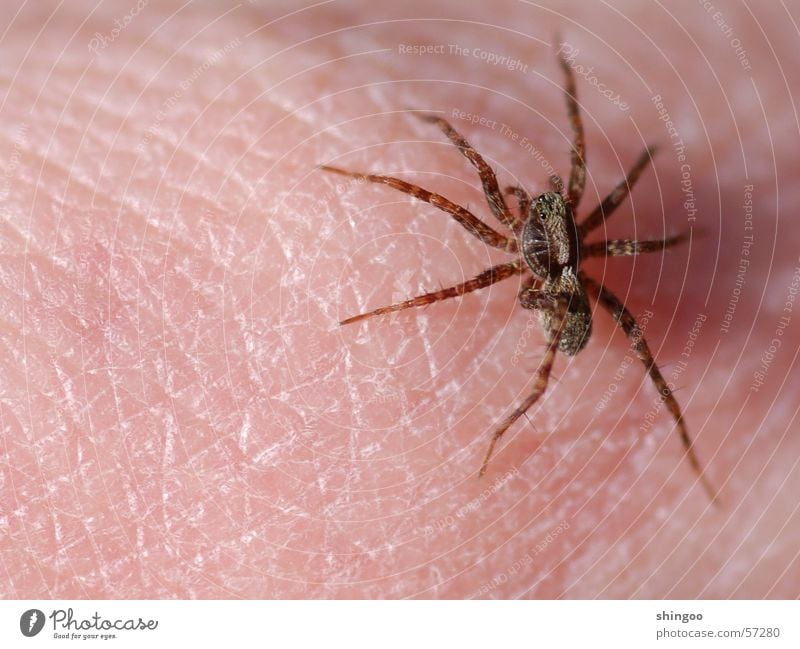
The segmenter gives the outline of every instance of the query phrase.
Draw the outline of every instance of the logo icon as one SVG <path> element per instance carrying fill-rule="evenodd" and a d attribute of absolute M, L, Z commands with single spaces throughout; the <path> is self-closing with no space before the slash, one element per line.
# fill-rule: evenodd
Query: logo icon
<path fill-rule="evenodd" d="M 20 618 L 20 629 L 23 635 L 30 637 L 36 636 L 42 629 L 45 623 L 45 615 L 41 610 L 35 609 L 29 609 L 22 614 Z"/>

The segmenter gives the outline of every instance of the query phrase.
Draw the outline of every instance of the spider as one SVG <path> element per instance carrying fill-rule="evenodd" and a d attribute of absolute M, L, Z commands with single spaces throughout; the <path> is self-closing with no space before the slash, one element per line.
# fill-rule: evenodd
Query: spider
<path fill-rule="evenodd" d="M 573 137 L 569 183 L 565 189 L 559 175 L 550 176 L 550 191 L 533 198 L 521 186 L 509 186 L 501 193 L 494 171 L 478 152 L 445 119 L 433 114 L 416 114 L 419 118 L 438 127 L 478 171 L 490 211 L 512 234 L 501 234 L 464 208 L 440 195 L 394 177 L 353 172 L 327 165 L 319 165 L 323 170 L 367 182 L 384 184 L 438 208 L 448 214 L 481 242 L 517 256 L 515 260 L 490 267 L 468 281 L 342 320 L 339 325 L 348 325 L 369 318 L 464 295 L 517 275 L 526 275 L 518 297 L 522 308 L 536 310 L 546 338 L 546 346 L 532 391 L 498 426 L 491 439 L 479 472 L 483 476 L 500 438 L 545 392 L 557 352 L 573 357 L 586 346 L 592 330 L 591 298 L 609 312 L 631 341 L 632 348 L 641 361 L 676 423 L 686 456 L 712 501 L 716 501 L 716 492 L 705 477 L 677 401 L 655 362 L 653 355 L 634 317 L 617 296 L 581 270 L 582 260 L 594 257 L 637 255 L 666 249 L 687 240 L 688 233 L 657 240 L 618 239 L 587 243 L 586 237 L 605 221 L 624 200 L 651 160 L 657 147 L 647 146 L 624 178 L 588 216 L 578 223 L 575 215 L 586 184 L 585 137 L 577 100 L 574 74 L 569 62 L 559 53 L 558 59 L 565 78 L 564 94 Z M 518 214 L 513 213 L 506 202 L 505 195 L 514 195 L 518 204 Z"/>

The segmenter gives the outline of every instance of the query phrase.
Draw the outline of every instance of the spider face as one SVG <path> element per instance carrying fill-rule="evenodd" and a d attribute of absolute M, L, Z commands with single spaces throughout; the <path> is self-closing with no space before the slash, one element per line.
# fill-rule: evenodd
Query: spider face
<path fill-rule="evenodd" d="M 539 310 L 540 322 L 545 333 L 552 331 L 558 324 L 555 317 L 556 308 L 561 301 L 565 310 L 563 328 L 557 347 L 562 353 L 572 356 L 578 353 L 588 341 L 591 333 L 591 310 L 588 298 L 578 276 L 581 244 L 580 236 L 571 207 L 559 192 L 546 192 L 532 201 L 521 233 L 521 250 L 523 258 L 533 273 L 544 280 L 540 288 L 524 287 L 520 294 L 520 304 L 525 308 Z"/>

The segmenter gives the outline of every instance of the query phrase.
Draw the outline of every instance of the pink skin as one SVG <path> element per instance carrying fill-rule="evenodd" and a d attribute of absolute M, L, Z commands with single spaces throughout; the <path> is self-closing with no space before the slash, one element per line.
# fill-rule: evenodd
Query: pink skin
<path fill-rule="evenodd" d="M 444 3 L 335 3 L 295 14 L 255 3 L 233 10 L 147 6 L 111 40 L 113 28 L 135 4 L 25 6 L 6 26 L 2 43 L 2 289 L 0 544 L 5 598 L 324 597 L 795 597 L 799 594 L 797 420 L 798 303 L 758 393 L 750 387 L 777 330 L 798 258 L 797 114 L 789 89 L 800 88 L 795 27 L 782 9 L 731 5 L 723 11 L 733 37 L 698 3 L 686 1 L 673 16 L 652 5 L 561 2 L 546 10 L 523 4 L 466 9 Z M 363 172 L 396 173 L 467 206 L 496 229 L 471 167 L 435 128 L 402 112 L 406 108 L 441 110 L 498 170 L 502 185 L 517 181 L 534 194 L 547 190 L 547 162 L 566 178 L 570 137 L 552 41 L 557 30 L 576 49 L 577 83 L 587 134 L 589 176 L 581 216 L 613 187 L 647 142 L 662 145 L 653 165 L 608 225 L 608 237 L 659 238 L 695 226 L 692 244 L 637 259 L 595 260 L 585 265 L 639 315 L 651 311 L 645 333 L 682 407 L 721 504 L 712 507 L 686 460 L 669 416 L 608 313 L 597 310 L 592 341 L 574 360 L 558 356 L 548 395 L 505 435 L 484 479 L 476 476 L 493 427 L 528 391 L 545 341 L 536 321 L 517 305 L 518 278 L 457 300 L 344 327 L 337 320 L 419 293 L 460 282 L 509 257 L 480 243 L 442 213 L 385 187 L 349 184 L 314 167 L 324 162 Z M 685 145 L 697 220 L 689 222 L 678 154 L 651 97 L 659 93 Z M 722 331 L 747 233 L 755 235 L 744 284 L 728 330 Z M 445 44 L 445 54 L 401 54 L 397 44 Z M 473 49 L 521 60 L 522 71 L 491 64 Z M 753 231 L 745 232 L 745 184 L 753 184 Z M 593 86 L 592 76 L 629 105 L 624 111 Z M 739 38 L 753 70 L 744 70 L 729 40 Z M 452 118 L 453 108 L 486 118 L 483 124 Z M 700 313 L 705 316 L 692 347 L 690 334 Z"/>

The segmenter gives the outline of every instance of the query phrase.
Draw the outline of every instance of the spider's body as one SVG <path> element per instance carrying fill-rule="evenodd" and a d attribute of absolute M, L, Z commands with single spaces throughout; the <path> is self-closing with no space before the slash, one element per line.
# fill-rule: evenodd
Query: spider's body
<path fill-rule="evenodd" d="M 490 211 L 512 233 L 508 236 L 498 232 L 464 208 L 435 193 L 394 177 L 372 174 L 360 174 L 329 166 L 321 166 L 327 171 L 375 183 L 385 184 L 430 204 L 449 214 L 474 236 L 486 244 L 516 255 L 517 259 L 485 270 L 471 280 L 343 320 L 340 324 L 349 324 L 372 317 L 463 295 L 516 275 L 526 275 L 519 297 L 521 307 L 538 311 L 547 342 L 532 391 L 499 425 L 493 436 L 480 471 L 484 473 L 498 441 L 509 427 L 537 401 L 545 391 L 557 351 L 573 357 L 588 343 L 592 328 L 591 298 L 608 311 L 625 332 L 676 423 L 687 457 L 713 501 L 717 495 L 704 477 L 702 467 L 694 451 L 679 405 L 657 366 L 648 345 L 631 313 L 615 295 L 580 269 L 585 258 L 631 255 L 663 250 L 686 240 L 686 234 L 661 240 L 641 241 L 625 239 L 586 243 L 585 238 L 608 218 L 625 198 L 651 159 L 654 147 L 646 148 L 622 182 L 579 224 L 575 214 L 583 194 L 586 178 L 584 133 L 577 102 L 573 72 L 568 62 L 561 56 L 559 60 L 565 74 L 567 107 L 574 138 L 569 183 L 565 189 L 559 176 L 550 177 L 551 190 L 533 198 L 519 185 L 500 191 L 495 173 L 478 152 L 444 119 L 436 115 L 419 115 L 423 120 L 437 125 L 479 172 Z M 515 195 L 518 205 L 518 215 L 509 210 L 504 194 Z"/>
<path fill-rule="evenodd" d="M 552 305 L 560 299 L 565 301 L 565 319 L 557 348 L 563 353 L 571 356 L 577 354 L 588 342 L 591 332 L 591 310 L 588 297 L 578 275 L 581 255 L 581 240 L 571 207 L 558 192 L 546 192 L 532 201 L 525 221 L 521 231 L 520 246 L 523 258 L 534 274 L 543 280 L 539 290 L 527 286 L 520 292 L 520 303 L 524 308 L 539 309 L 543 329 L 546 333 L 554 329 L 553 308 L 542 301 L 550 301 Z"/>

